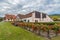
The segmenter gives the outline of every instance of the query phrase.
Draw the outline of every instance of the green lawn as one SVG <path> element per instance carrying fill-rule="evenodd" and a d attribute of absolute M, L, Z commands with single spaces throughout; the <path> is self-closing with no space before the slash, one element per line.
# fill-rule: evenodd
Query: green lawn
<path fill-rule="evenodd" d="M 60 36 L 58 36 L 53 38 L 51 39 L 53 40 L 60 40 Z"/>
<path fill-rule="evenodd" d="M 42 37 L 35 35 L 35 34 L 28 31 L 19 27 L 16 27 L 12 25 L 8 22 L 0 22 L 0 40 L 47 40 L 43 37 Z"/>

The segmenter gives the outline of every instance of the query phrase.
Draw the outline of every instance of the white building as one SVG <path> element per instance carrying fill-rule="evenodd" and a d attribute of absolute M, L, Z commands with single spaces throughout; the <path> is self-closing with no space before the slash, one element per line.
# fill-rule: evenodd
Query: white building
<path fill-rule="evenodd" d="M 16 20 L 16 16 L 11 14 L 5 14 L 4 21 L 15 21 Z"/>
<path fill-rule="evenodd" d="M 53 21 L 47 14 L 35 11 L 34 11 L 30 13 L 25 15 L 18 14 L 17 16 L 20 22 L 22 19 L 22 21 L 27 22 L 53 22 Z"/>

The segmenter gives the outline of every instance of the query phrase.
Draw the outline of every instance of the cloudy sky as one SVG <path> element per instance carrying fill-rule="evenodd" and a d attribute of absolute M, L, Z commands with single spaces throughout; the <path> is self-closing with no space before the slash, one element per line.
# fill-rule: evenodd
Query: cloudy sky
<path fill-rule="evenodd" d="M 18 13 L 22 14 L 26 14 L 32 11 L 36 11 L 34 10 L 42 12 L 49 14 L 60 14 L 60 0 L 0 0 L 0 16 L 5 16 L 3 15 L 7 13 L 10 14 L 20 14 Z"/>

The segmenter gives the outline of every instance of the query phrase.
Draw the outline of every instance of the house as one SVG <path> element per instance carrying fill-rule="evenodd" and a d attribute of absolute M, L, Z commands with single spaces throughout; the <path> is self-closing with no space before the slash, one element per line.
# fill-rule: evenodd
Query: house
<path fill-rule="evenodd" d="M 16 20 L 16 16 L 11 14 L 5 14 L 4 21 L 15 21 Z"/>
<path fill-rule="evenodd" d="M 18 13 L 17 17 L 19 20 L 17 21 L 21 21 L 21 20 L 25 22 L 53 22 L 53 21 L 47 14 L 36 11 L 34 11 L 30 13 L 25 15 L 19 14 Z"/>

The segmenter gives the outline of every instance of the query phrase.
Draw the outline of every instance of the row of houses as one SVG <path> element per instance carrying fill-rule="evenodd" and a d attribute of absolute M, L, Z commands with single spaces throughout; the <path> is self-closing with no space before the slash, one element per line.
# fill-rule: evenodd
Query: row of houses
<path fill-rule="evenodd" d="M 18 14 L 17 16 L 13 15 L 6 14 L 4 18 L 6 22 L 7 21 L 18 21 L 31 22 L 53 22 L 53 21 L 47 14 L 40 12 L 36 11 L 32 11 L 34 12 L 31 12 L 27 14 L 23 15 L 24 14 Z"/>

